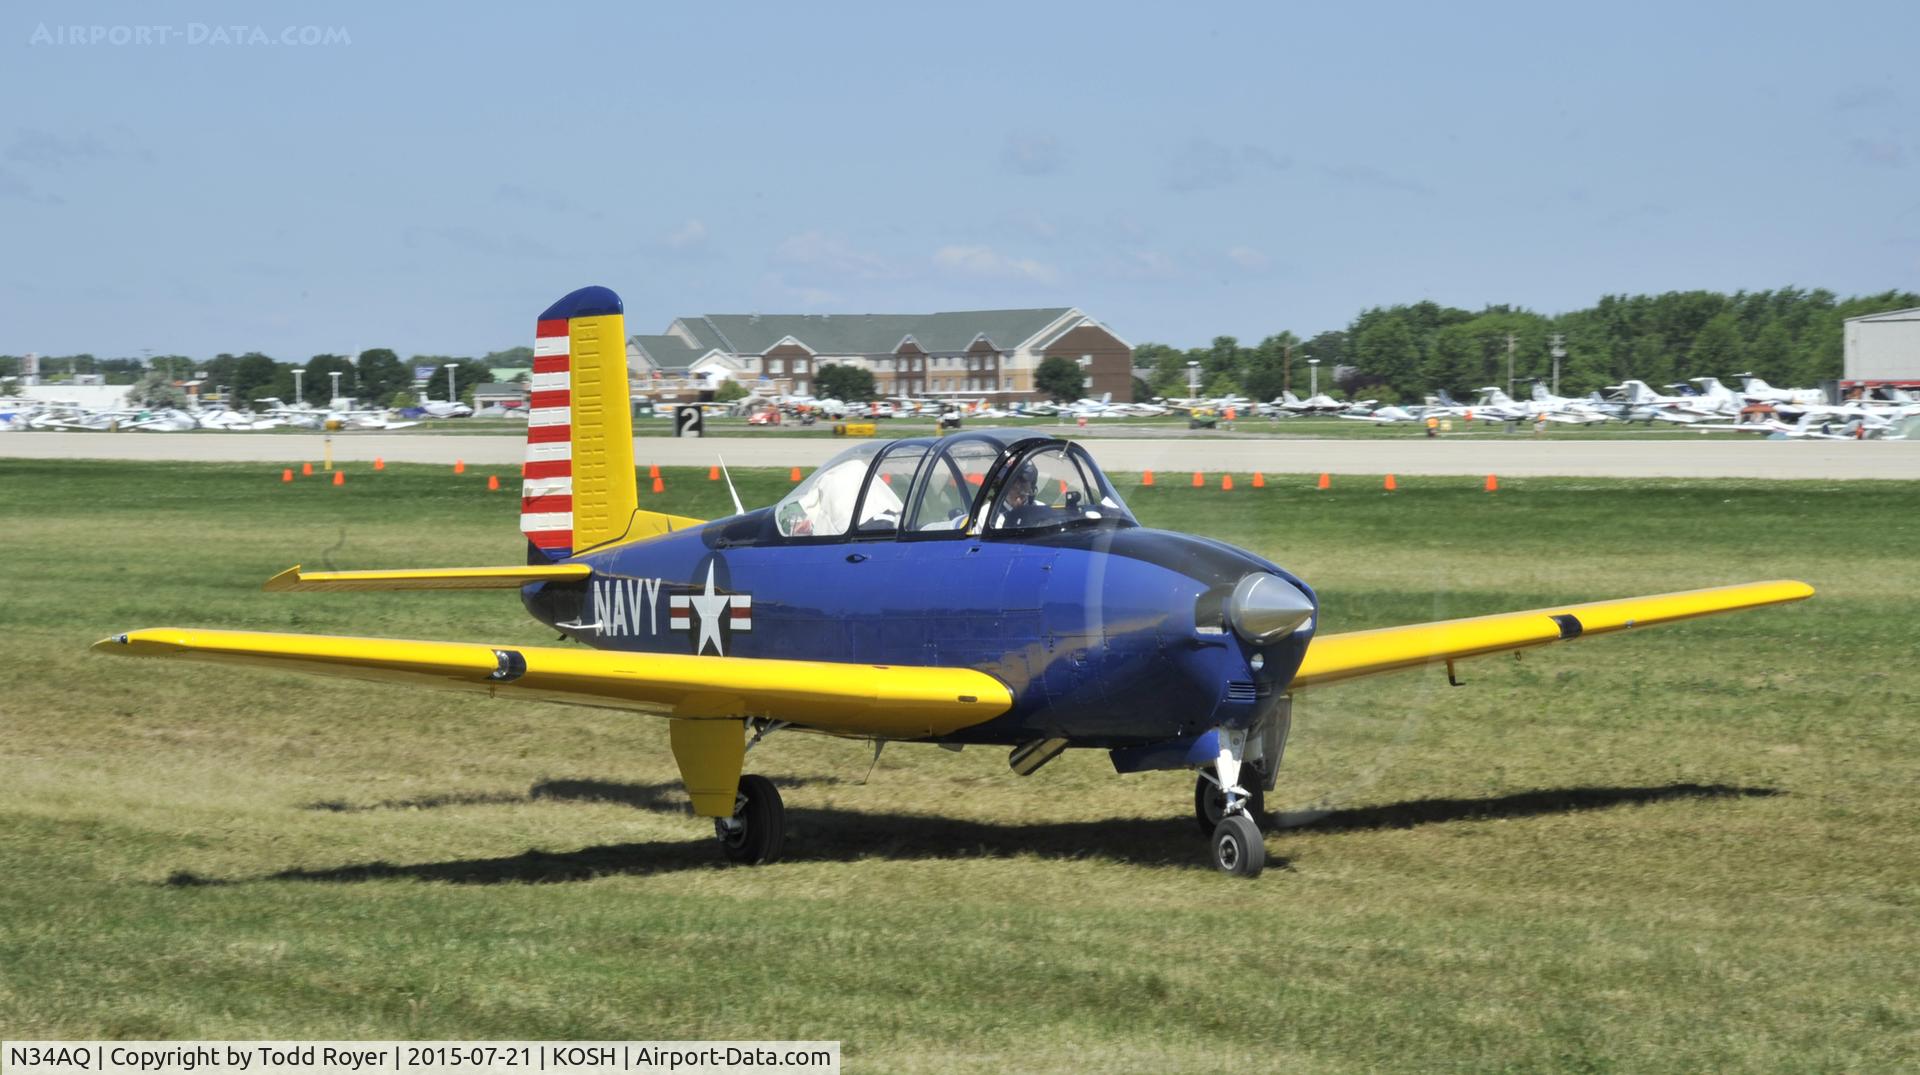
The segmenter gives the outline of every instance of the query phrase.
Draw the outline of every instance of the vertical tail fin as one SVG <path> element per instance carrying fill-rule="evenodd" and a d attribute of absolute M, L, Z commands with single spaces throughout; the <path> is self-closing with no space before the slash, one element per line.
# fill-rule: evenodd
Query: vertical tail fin
<path fill-rule="evenodd" d="M 543 312 L 537 321 L 520 526 L 529 541 L 529 562 L 557 561 L 625 534 L 637 505 L 623 312 L 620 297 L 605 287 L 586 287 L 568 294 Z"/>

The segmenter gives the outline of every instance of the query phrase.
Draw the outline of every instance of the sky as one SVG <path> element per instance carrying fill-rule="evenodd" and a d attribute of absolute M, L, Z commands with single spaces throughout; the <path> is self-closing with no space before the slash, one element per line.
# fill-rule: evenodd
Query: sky
<path fill-rule="evenodd" d="M 0 354 L 265 352 L 284 361 L 383 346 L 408 354 L 473 355 L 529 342 L 537 312 L 570 289 L 600 283 L 624 296 L 630 333 L 662 332 L 673 317 L 711 312 L 850 313 L 1076 306 L 1132 341 L 1201 347 L 1214 337 L 1341 329 L 1365 307 L 1429 300 L 1470 309 L 1505 303 L 1550 314 L 1589 306 L 1603 294 L 1821 286 L 1845 295 L 1920 288 L 1920 3 L 1881 3 L 1094 4 L 564 3 L 505 5 L 358 3 L 0 3 L 0 330 Z"/>

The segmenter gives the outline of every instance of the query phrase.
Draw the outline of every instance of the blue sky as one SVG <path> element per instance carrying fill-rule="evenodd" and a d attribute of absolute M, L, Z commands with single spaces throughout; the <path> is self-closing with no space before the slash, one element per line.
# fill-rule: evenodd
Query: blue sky
<path fill-rule="evenodd" d="M 488 10 L 433 4 L 64 4 L 9 1 L 0 19 L 0 353 L 266 352 L 283 359 L 383 345 L 408 353 L 473 354 L 528 341 L 536 312 L 573 286 L 604 283 L 625 296 L 631 331 L 658 332 L 676 315 L 706 312 L 898 312 L 1016 306 L 1079 305 L 1131 340 L 1198 346 L 1214 335 L 1340 329 L 1363 307 L 1428 299 L 1469 308 L 1504 302 L 1550 313 L 1585 306 L 1604 293 L 1826 287 L 1847 295 L 1920 286 L 1920 3 L 1528 4 L 547 4 Z"/>

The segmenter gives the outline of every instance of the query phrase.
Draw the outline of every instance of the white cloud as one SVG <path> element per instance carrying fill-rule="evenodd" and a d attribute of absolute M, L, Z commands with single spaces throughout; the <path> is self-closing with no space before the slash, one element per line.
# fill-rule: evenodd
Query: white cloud
<path fill-rule="evenodd" d="M 684 250 L 703 245 L 707 236 L 707 229 L 699 219 L 689 218 L 681 227 L 664 238 L 665 245 L 676 250 Z"/>
<path fill-rule="evenodd" d="M 1153 282 L 1169 281 L 1179 278 L 1182 274 L 1179 265 L 1171 256 L 1159 251 L 1147 249 L 1140 249 L 1127 252 L 1113 264 L 1117 275 L 1126 279 Z"/>
<path fill-rule="evenodd" d="M 1228 259 L 1241 268 L 1251 271 L 1262 271 L 1271 266 L 1271 258 L 1260 251 L 1246 246 L 1234 246 L 1225 253 Z"/>
<path fill-rule="evenodd" d="M 1045 283 L 1057 282 L 1058 274 L 1052 267 L 1031 259 L 1010 257 L 1000 254 L 985 246 L 950 245 L 941 248 L 934 254 L 933 261 L 940 267 L 975 277 Z"/>
<path fill-rule="evenodd" d="M 1063 161 L 1060 144 L 1051 134 L 1017 134 L 1009 136 L 1003 149 L 1002 161 L 1009 170 L 1019 174 L 1035 176 L 1052 174 L 1061 170 Z"/>
<path fill-rule="evenodd" d="M 866 278 L 880 278 L 890 275 L 886 260 L 877 255 L 857 249 L 840 237 L 814 230 L 793 235 L 783 240 L 773 251 L 774 260 L 782 263 Z"/>

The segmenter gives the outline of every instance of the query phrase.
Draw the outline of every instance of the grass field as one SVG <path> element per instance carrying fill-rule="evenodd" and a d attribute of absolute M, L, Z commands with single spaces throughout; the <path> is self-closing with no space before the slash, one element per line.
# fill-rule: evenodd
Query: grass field
<path fill-rule="evenodd" d="M 751 768 L 777 778 L 789 805 L 788 861 L 760 870 L 718 868 L 708 825 L 685 815 L 661 721 L 618 713 L 493 702 L 227 668 L 106 659 L 86 644 L 126 628 L 175 624 L 536 643 L 552 641 L 507 594 L 260 594 L 258 584 L 280 568 L 512 563 L 520 553 L 512 495 L 434 467 L 356 468 L 339 489 L 253 465 L 125 465 L 0 461 L 0 773 L 0 1033 L 9 1038 L 840 1038 L 847 1071 L 1893 1071 L 1920 1064 L 1920 637 L 1908 599 L 1920 584 L 1920 485 L 1516 480 L 1489 496 L 1471 479 L 1407 480 L 1391 495 L 1357 478 L 1320 493 L 1295 476 L 1262 490 L 1127 489 L 1143 521 L 1217 536 L 1272 556 L 1318 586 L 1326 631 L 1781 576 L 1818 586 L 1813 601 L 1462 664 L 1463 690 L 1428 671 L 1327 689 L 1299 703 L 1263 878 L 1241 883 L 1207 869 L 1183 774 L 1113 775 L 1103 753 L 1074 751 L 1029 779 L 1013 776 L 999 751 L 891 747 L 869 781 L 866 744 L 784 734 L 754 751 Z M 726 496 L 699 471 L 667 471 L 667 509 L 716 515 Z M 785 473 L 738 474 L 748 503 L 767 503 L 788 487 Z"/>

